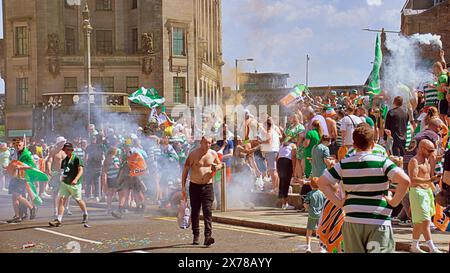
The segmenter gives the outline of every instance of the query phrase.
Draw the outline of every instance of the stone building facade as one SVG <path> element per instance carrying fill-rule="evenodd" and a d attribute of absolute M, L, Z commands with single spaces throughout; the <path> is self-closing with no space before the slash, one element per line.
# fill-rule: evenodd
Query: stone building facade
<path fill-rule="evenodd" d="M 405 35 L 409 36 L 417 33 L 422 34 L 430 33 L 440 35 L 443 43 L 443 47 L 447 56 L 450 56 L 450 4 L 448 0 L 407 0 L 403 9 L 401 17 L 401 32 Z M 439 57 L 439 52 L 430 48 L 423 48 L 423 56 L 431 60 L 437 60 Z"/>
<path fill-rule="evenodd" d="M 175 105 L 184 104 L 193 107 L 195 102 L 205 105 L 221 103 L 222 91 L 222 45 L 221 0 L 82 0 L 80 6 L 68 5 L 77 1 L 63 0 L 3 0 L 3 15 L 4 39 L 0 40 L 1 74 L 5 80 L 6 98 L 6 126 L 9 137 L 28 135 L 42 136 L 50 130 L 55 134 L 64 133 L 67 122 L 81 130 L 87 126 L 87 81 L 85 60 L 86 42 L 83 26 L 83 9 L 88 1 L 92 31 L 91 38 L 93 95 L 92 122 L 99 124 L 108 119 L 107 113 L 117 113 L 134 116 L 140 125 L 145 125 L 150 110 L 128 103 L 127 96 L 142 86 L 155 88 L 167 101 L 166 105 L 169 110 Z"/>

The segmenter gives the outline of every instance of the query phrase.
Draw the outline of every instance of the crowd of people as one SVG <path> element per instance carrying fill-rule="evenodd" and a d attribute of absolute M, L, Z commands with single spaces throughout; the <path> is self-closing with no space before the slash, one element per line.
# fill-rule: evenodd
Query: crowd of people
<path fill-rule="evenodd" d="M 232 132 L 225 120 L 218 119 L 214 114 L 203 116 L 203 138 L 195 141 L 190 122 L 182 118 L 174 122 L 159 106 L 151 115 L 147 127 L 129 131 L 107 126 L 97 129 L 95 125 L 90 125 L 88 139 L 77 138 L 70 141 L 61 136 L 50 142 L 19 139 L 0 144 L 0 163 L 3 167 L 0 180 L 3 190 L 9 185 L 15 215 L 8 223 L 16 223 L 36 217 L 36 198 L 21 175 L 28 167 L 11 166 L 11 161 L 18 160 L 47 174 L 50 181 L 33 182 L 40 198 L 52 198 L 54 207 L 54 221 L 50 222 L 51 226 L 60 226 L 64 215 L 70 215 L 70 199 L 76 201 L 83 213 L 83 224 L 88 223 L 88 211 L 83 200 L 107 203 L 107 214 L 119 219 L 131 211 L 144 214 L 147 199 L 164 208 L 176 208 L 183 197 L 191 196 L 194 245 L 199 243 L 199 214 L 202 206 L 205 217 L 205 245 L 212 245 L 212 210 L 221 208 L 220 187 L 222 174 L 230 190 L 242 192 L 238 201 L 251 205 L 250 192 L 267 192 L 278 196 L 280 208 L 284 210 L 300 209 L 289 203 L 293 185 L 301 187 L 301 200 L 308 215 L 307 252 L 311 252 L 311 236 L 316 232 L 323 244 L 323 251 L 351 252 L 393 252 L 395 248 L 392 224 L 413 227 L 411 252 L 422 253 L 419 237 L 424 236 L 430 252 L 441 252 L 432 241 L 432 229 L 448 230 L 450 214 L 448 193 L 450 182 L 450 154 L 448 141 L 450 117 L 449 73 L 442 53 L 442 58 L 433 65 L 434 78 L 429 79 L 415 89 L 400 96 L 391 96 L 393 90 L 386 90 L 379 94 L 354 90 L 347 92 L 329 91 L 325 96 L 313 96 L 307 93 L 298 98 L 286 123 L 281 125 L 279 119 L 266 115 L 258 119 L 246 110 L 242 124 L 238 124 L 242 133 Z M 113 200 L 118 201 L 118 207 L 113 207 Z M 328 226 L 330 216 L 335 222 Z"/>

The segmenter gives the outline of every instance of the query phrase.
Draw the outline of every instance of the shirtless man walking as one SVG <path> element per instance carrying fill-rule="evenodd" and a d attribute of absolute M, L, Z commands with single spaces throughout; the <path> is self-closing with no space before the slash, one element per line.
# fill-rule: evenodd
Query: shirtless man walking
<path fill-rule="evenodd" d="M 189 173 L 190 175 L 189 194 L 192 211 L 191 215 L 192 221 L 192 226 L 194 238 L 193 245 L 199 245 L 200 229 L 199 223 L 200 211 L 201 207 L 203 210 L 204 219 L 205 225 L 205 237 L 204 246 L 210 246 L 216 242 L 212 236 L 212 206 L 214 199 L 213 182 L 213 178 L 216 172 L 222 168 L 222 165 L 217 153 L 211 149 L 212 141 L 212 137 L 203 137 L 199 148 L 190 153 L 185 164 L 182 177 L 182 187 L 183 197 L 186 198 L 186 184 Z"/>
<path fill-rule="evenodd" d="M 433 243 L 430 226 L 432 217 L 436 214 L 435 203 L 433 194 L 434 182 L 439 180 L 439 177 L 431 177 L 430 175 L 431 171 L 430 158 L 436 150 L 435 146 L 430 140 L 422 140 L 419 145 L 418 153 L 409 163 L 409 172 L 411 180 L 410 194 L 410 199 L 413 224 L 413 242 L 410 251 L 413 253 L 426 253 L 419 247 L 420 236 L 423 235 L 430 249 L 431 253 L 442 253 Z"/>
<path fill-rule="evenodd" d="M 59 208 L 58 200 L 58 196 L 61 180 L 61 165 L 62 161 L 66 158 L 66 154 L 63 150 L 64 145 L 67 140 L 61 136 L 56 139 L 56 144 L 49 149 L 49 155 L 46 164 L 46 173 L 49 175 L 50 179 L 49 185 L 52 187 L 52 193 L 55 215 L 54 213 L 55 218 L 58 214 L 58 206 Z M 69 200 L 67 197 L 65 206 L 66 208 Z M 70 210 L 66 209 L 67 214 L 71 215 Z"/>

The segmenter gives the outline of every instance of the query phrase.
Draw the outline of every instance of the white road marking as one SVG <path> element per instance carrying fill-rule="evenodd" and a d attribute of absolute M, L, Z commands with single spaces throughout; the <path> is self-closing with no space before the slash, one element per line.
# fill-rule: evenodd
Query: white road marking
<path fill-rule="evenodd" d="M 142 253 L 140 254 L 145 253 L 149 253 L 151 252 L 141 251 L 133 251 L 128 253 Z"/>
<path fill-rule="evenodd" d="M 73 239 L 79 241 L 85 242 L 93 244 L 101 245 L 103 244 L 102 242 L 94 241 L 77 237 L 75 236 L 65 234 L 53 231 L 41 228 L 35 228 L 34 230 L 45 232 L 60 236 Z"/>

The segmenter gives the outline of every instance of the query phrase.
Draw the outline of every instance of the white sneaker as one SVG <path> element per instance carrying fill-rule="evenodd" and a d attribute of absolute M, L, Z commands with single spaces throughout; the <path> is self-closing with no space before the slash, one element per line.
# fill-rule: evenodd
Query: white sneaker
<path fill-rule="evenodd" d="M 285 210 L 295 210 L 295 207 L 290 205 L 286 205 L 285 208 Z"/>
<path fill-rule="evenodd" d="M 286 206 L 287 208 L 286 204 L 283 204 L 281 208 L 282 210 L 286 210 Z"/>
<path fill-rule="evenodd" d="M 431 250 L 430 253 L 439 253 L 437 254 L 441 253 L 445 253 L 437 248 L 435 248 Z"/>
<path fill-rule="evenodd" d="M 306 253 L 312 253 L 312 251 L 310 247 L 308 247 L 306 251 Z"/>
<path fill-rule="evenodd" d="M 44 198 L 49 199 L 53 197 L 45 192 L 43 194 L 42 192 L 41 198 Z"/>
<path fill-rule="evenodd" d="M 323 247 L 321 247 L 320 253 L 328 253 L 328 250 Z"/>
<path fill-rule="evenodd" d="M 97 203 L 100 203 L 100 199 L 101 198 L 97 197 L 93 200 Z"/>
<path fill-rule="evenodd" d="M 416 246 L 411 246 L 410 251 L 410 253 L 427 253 L 427 252 L 422 250 L 422 249 L 419 248 L 421 247 L 417 248 Z"/>
<path fill-rule="evenodd" d="M 8 189 L 6 188 L 1 189 L 5 192 L 8 192 Z"/>

